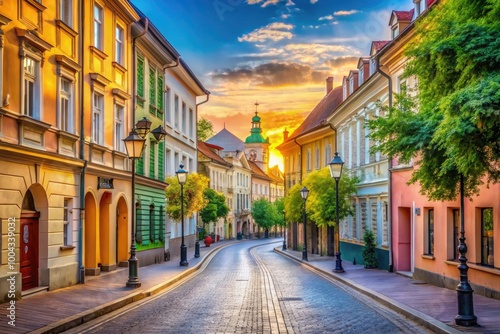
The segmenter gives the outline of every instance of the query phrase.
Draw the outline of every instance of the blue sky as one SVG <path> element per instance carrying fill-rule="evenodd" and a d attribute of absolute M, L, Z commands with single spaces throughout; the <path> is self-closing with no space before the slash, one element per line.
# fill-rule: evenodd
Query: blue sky
<path fill-rule="evenodd" d="M 259 102 L 258 109 L 265 135 L 270 137 L 273 148 L 280 144 L 284 127 L 292 132 L 325 94 L 325 81 L 328 76 L 333 76 L 335 85 L 340 85 L 343 76 L 356 67 L 359 57 L 368 55 L 371 42 L 375 40 L 386 40 L 390 38 L 389 20 L 392 10 L 410 10 L 413 6 L 413 0 L 368 1 L 310 0 L 166 0 L 160 1 L 132 0 L 178 51 L 207 89 L 212 92 L 209 102 L 200 106 L 199 115 L 212 121 L 215 130 L 219 131 L 225 124 L 226 128 L 243 140 L 248 134 L 255 101 Z"/>

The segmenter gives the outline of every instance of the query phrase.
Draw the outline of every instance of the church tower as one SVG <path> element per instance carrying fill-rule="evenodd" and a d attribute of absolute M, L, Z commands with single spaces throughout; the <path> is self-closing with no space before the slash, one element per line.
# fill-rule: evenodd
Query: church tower
<path fill-rule="evenodd" d="M 252 117 L 252 127 L 250 132 L 250 136 L 247 137 L 245 141 L 245 154 L 248 160 L 255 162 L 265 173 L 268 173 L 269 153 L 269 147 L 270 145 L 268 137 L 265 140 L 262 134 L 261 123 L 261 119 L 258 115 L 257 108 L 259 104 L 256 102 L 255 104 L 256 108 L 255 112 L 255 116 Z"/>

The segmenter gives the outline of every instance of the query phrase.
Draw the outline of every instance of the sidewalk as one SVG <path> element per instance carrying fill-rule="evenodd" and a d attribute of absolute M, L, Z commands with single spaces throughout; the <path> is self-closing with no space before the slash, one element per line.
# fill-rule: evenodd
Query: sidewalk
<path fill-rule="evenodd" d="M 326 257 L 312 254 L 308 254 L 309 261 L 302 261 L 302 252 L 290 250 L 282 251 L 282 247 L 276 247 L 274 251 L 287 256 L 334 278 L 356 290 L 372 298 L 387 307 L 409 318 L 436 333 L 500 333 L 500 300 L 493 299 L 474 294 L 473 298 L 474 306 L 474 313 L 477 317 L 480 327 L 463 327 L 455 325 L 455 317 L 457 313 L 457 291 L 448 289 L 436 287 L 401 275 L 383 270 L 366 269 L 361 265 L 355 265 L 347 261 L 342 261 L 342 266 L 346 272 L 342 273 L 334 273 L 335 261 L 334 257 Z"/>
<path fill-rule="evenodd" d="M 217 251 L 226 246 L 239 241 L 231 240 L 218 242 L 208 247 L 200 245 L 200 258 L 194 258 L 194 248 L 188 249 L 188 267 L 180 267 L 178 257 L 163 263 L 139 268 L 139 278 L 142 284 L 141 288 L 133 289 L 124 287 L 128 277 L 128 268 L 124 268 L 95 277 L 85 277 L 87 283 L 40 294 L 16 301 L 16 328 L 8 325 L 7 311 L 8 303 L 0 304 L 0 333 L 58 333 L 113 311 L 133 302 L 155 294 L 206 265 Z M 437 333 L 461 333 L 459 331 L 481 333 L 500 333 L 500 300 L 474 295 L 474 310 L 481 327 L 467 328 L 454 326 L 454 318 L 457 312 L 457 295 L 456 291 L 425 284 L 397 274 L 379 270 L 366 270 L 362 266 L 343 261 L 344 273 L 336 274 L 332 270 L 335 266 L 335 258 L 308 254 L 309 262 L 301 261 L 302 253 L 291 250 L 281 251 L 281 245 L 273 250 L 279 254 L 287 256 L 340 281 Z M 270 242 L 280 241 L 271 237 Z"/>

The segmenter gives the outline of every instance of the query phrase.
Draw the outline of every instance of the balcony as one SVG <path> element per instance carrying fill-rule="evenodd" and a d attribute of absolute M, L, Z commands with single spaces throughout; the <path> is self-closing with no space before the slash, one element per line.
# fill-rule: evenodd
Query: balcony
<path fill-rule="evenodd" d="M 232 187 L 228 187 L 227 189 L 227 193 L 234 193 L 234 188 Z"/>
<path fill-rule="evenodd" d="M 388 163 L 387 159 L 382 161 L 376 162 L 366 165 L 361 166 L 357 168 L 352 168 L 358 178 L 360 179 L 360 184 L 367 183 L 371 183 L 384 181 L 388 180 Z"/>

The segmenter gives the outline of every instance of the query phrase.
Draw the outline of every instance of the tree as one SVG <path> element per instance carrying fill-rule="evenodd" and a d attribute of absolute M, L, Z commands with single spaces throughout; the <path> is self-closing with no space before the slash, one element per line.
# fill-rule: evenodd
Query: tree
<path fill-rule="evenodd" d="M 267 237 L 269 229 L 273 226 L 278 219 L 277 214 L 277 210 L 275 206 L 265 198 L 261 197 L 253 202 L 252 213 L 252 217 L 259 227 L 263 228 L 266 232 L 266 237 Z"/>
<path fill-rule="evenodd" d="M 418 83 L 416 94 L 400 95 L 394 107 L 385 109 L 388 115 L 369 122 L 372 139 L 381 143 L 372 149 L 399 158 L 402 163 L 414 159 L 415 169 L 409 182 L 420 184 L 421 193 L 431 200 L 452 200 L 456 198 L 462 182 L 464 197 L 470 197 L 479 193 L 480 186 L 500 181 L 500 142 L 497 137 L 500 132 L 500 21 L 500 3 L 493 0 L 444 0 L 417 24 L 416 36 L 406 51 L 408 61 L 405 77 L 415 77 Z"/>
<path fill-rule="evenodd" d="M 274 225 L 279 226 L 284 226 L 285 224 L 284 218 L 283 215 L 283 211 L 285 211 L 285 205 L 284 203 L 285 201 L 283 197 L 277 199 L 272 203 L 275 207 L 276 213 L 276 220 Z"/>
<path fill-rule="evenodd" d="M 202 141 L 204 142 L 210 138 L 214 135 L 213 125 L 212 122 L 202 117 L 198 119 L 197 126 L 197 130 L 198 140 Z"/>
<path fill-rule="evenodd" d="M 188 174 L 186 182 L 183 187 L 184 197 L 183 195 L 184 203 L 184 217 L 191 217 L 194 213 L 199 211 L 206 205 L 207 201 L 204 197 L 204 190 L 208 187 L 209 179 L 205 176 L 194 172 Z M 181 221 L 180 185 L 176 176 L 172 176 L 167 178 L 165 182 L 169 184 L 165 190 L 165 194 L 167 202 L 166 207 L 166 213 L 175 221 Z"/>
<path fill-rule="evenodd" d="M 229 207 L 225 203 L 226 199 L 224 195 L 210 188 L 206 188 L 203 195 L 206 201 L 206 205 L 199 213 L 202 221 L 204 225 L 212 222 L 216 222 L 220 218 L 226 217 L 229 211 Z"/>
<path fill-rule="evenodd" d="M 374 233 L 370 230 L 365 230 L 363 237 L 363 238 L 365 245 L 362 254 L 365 268 L 370 269 L 377 268 L 378 264 L 378 263 L 375 251 L 376 249 L 375 237 Z"/>

